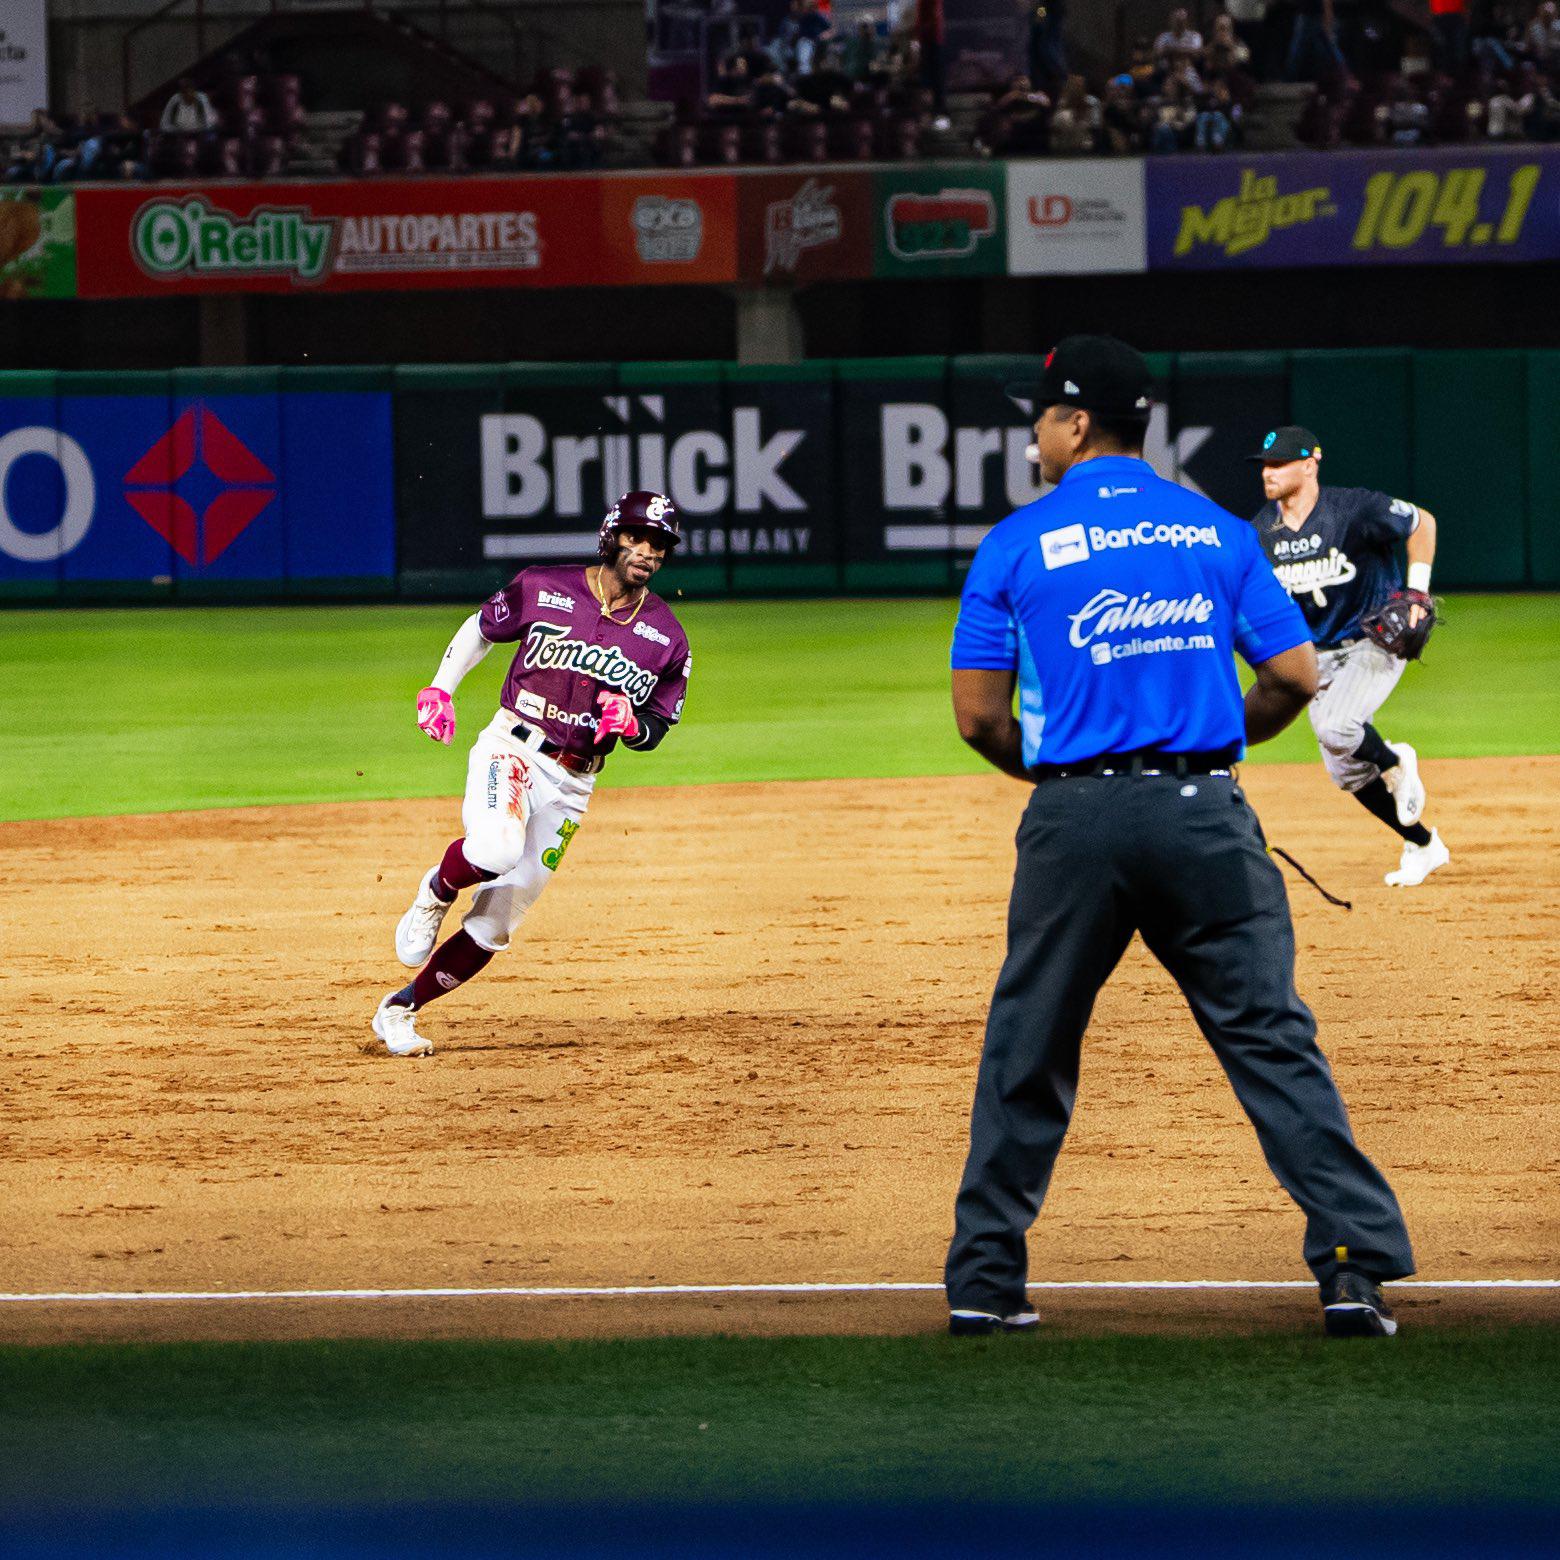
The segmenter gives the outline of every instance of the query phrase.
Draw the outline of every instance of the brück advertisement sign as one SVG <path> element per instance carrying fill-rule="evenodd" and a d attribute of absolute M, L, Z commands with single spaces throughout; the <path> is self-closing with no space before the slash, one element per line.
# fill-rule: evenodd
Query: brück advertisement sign
<path fill-rule="evenodd" d="M 1143 163 L 1124 159 L 1063 159 L 1010 163 L 1007 185 L 1007 250 L 1010 275 L 1141 272 L 1147 268 L 1146 214 Z"/>
<path fill-rule="evenodd" d="M 46 0 L 6 0 L 0 8 L 0 124 L 25 125 L 34 111 L 48 107 L 48 60 Z"/>
<path fill-rule="evenodd" d="M 1439 149 L 1157 159 L 1148 163 L 1149 265 L 1156 269 L 1206 269 L 1332 265 L 1474 263 L 1551 259 L 1560 254 L 1560 157 L 1547 148 L 1527 147 L 1510 150 Z"/>

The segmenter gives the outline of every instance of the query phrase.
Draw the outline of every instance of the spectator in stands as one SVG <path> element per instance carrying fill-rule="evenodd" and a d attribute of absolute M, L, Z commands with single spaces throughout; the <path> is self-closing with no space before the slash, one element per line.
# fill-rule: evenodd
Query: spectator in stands
<path fill-rule="evenodd" d="M 977 148 L 989 155 L 1043 155 L 1051 149 L 1048 114 L 1051 102 L 1044 92 L 1037 90 L 1029 77 L 1018 74 L 1010 79 L 1005 90 L 994 102 L 976 138 Z"/>
<path fill-rule="evenodd" d="M 949 128 L 946 97 L 946 21 L 944 0 L 917 0 L 916 27 L 920 50 L 920 78 L 922 85 L 930 91 L 935 112 L 934 128 L 941 131 Z"/>
<path fill-rule="evenodd" d="M 1225 80 L 1217 78 L 1199 103 L 1194 132 L 1194 146 L 1198 151 L 1215 153 L 1224 151 L 1234 142 L 1240 111 Z"/>
<path fill-rule="evenodd" d="M 1178 6 L 1170 15 L 1167 27 L 1155 40 L 1153 50 L 1156 62 L 1162 72 L 1169 73 L 1181 59 L 1188 59 L 1195 66 L 1201 63 L 1203 51 L 1202 35 L 1190 25 L 1188 10 Z"/>
<path fill-rule="evenodd" d="M 800 76 L 796 84 L 796 92 L 799 99 L 821 112 L 849 114 L 851 106 L 852 81 L 841 68 L 839 51 L 831 47 L 826 47 L 817 54 L 814 70 Z"/>
<path fill-rule="evenodd" d="M 541 140 L 538 129 L 542 122 L 543 106 L 539 97 L 530 95 L 515 101 L 507 122 L 497 129 L 492 140 L 491 165 L 500 170 L 520 170 L 536 166 Z"/>
<path fill-rule="evenodd" d="M 1204 79 L 1194 65 L 1191 58 L 1183 55 L 1179 57 L 1166 80 L 1166 85 L 1171 80 L 1179 83 L 1188 97 L 1193 100 L 1205 90 Z"/>
<path fill-rule="evenodd" d="M 1143 109 L 1138 100 L 1132 76 L 1128 72 L 1112 77 L 1107 85 L 1102 108 L 1102 132 L 1104 149 L 1112 153 L 1125 155 L 1143 150 L 1144 132 Z"/>
<path fill-rule="evenodd" d="M 1431 19 L 1435 37 L 1435 58 L 1438 69 L 1452 75 L 1459 75 L 1465 68 L 1468 56 L 1468 33 L 1467 0 L 1430 0 Z"/>
<path fill-rule="evenodd" d="M 1417 146 L 1423 144 L 1430 128 L 1431 110 L 1420 89 L 1406 78 L 1398 77 L 1391 83 L 1386 102 L 1377 109 L 1377 117 L 1383 137 L 1391 144 L 1399 146 Z"/>
<path fill-rule="evenodd" d="M 1523 51 L 1528 59 L 1542 69 L 1548 70 L 1560 65 L 1560 9 L 1554 0 L 1543 0 L 1536 10 L 1523 38 Z"/>
<path fill-rule="evenodd" d="M 147 146 L 147 133 L 127 114 L 119 114 L 104 130 L 91 177 L 97 179 L 144 179 L 151 177 L 151 162 Z"/>
<path fill-rule="evenodd" d="M 1510 72 L 1515 69 L 1524 45 L 1523 30 L 1510 5 L 1497 3 L 1482 11 L 1476 24 L 1471 29 L 1470 50 L 1476 63 L 1495 72 Z"/>
<path fill-rule="evenodd" d="M 34 109 L 25 137 L 12 152 L 12 160 L 0 177 L 0 183 L 42 183 L 49 179 L 58 156 L 56 142 L 62 133 L 61 128 L 44 109 Z"/>
<path fill-rule="evenodd" d="M 1549 141 L 1560 138 L 1560 100 L 1555 95 L 1547 76 L 1530 62 L 1520 68 L 1517 80 L 1517 90 L 1524 99 L 1531 99 L 1531 106 L 1526 119 L 1527 136 L 1532 140 Z"/>
<path fill-rule="evenodd" d="M 833 36 L 833 29 L 829 17 L 820 10 L 819 0 L 793 0 L 793 15 L 795 24 L 794 43 L 794 67 L 799 76 L 809 74 L 814 68 L 819 48 Z"/>
<path fill-rule="evenodd" d="M 1336 75 L 1349 73 L 1349 67 L 1337 43 L 1333 0 L 1298 0 L 1294 27 L 1284 68 L 1284 78 L 1289 81 L 1321 81 Z"/>
<path fill-rule="evenodd" d="M 1102 108 L 1098 98 L 1088 92 L 1084 77 L 1074 74 L 1068 77 L 1050 120 L 1051 146 L 1052 152 L 1079 154 L 1098 150 L 1103 126 Z"/>
<path fill-rule="evenodd" d="M 1157 96 L 1161 79 L 1161 73 L 1156 62 L 1152 45 L 1146 37 L 1139 37 L 1133 42 L 1128 72 L 1133 82 L 1135 93 L 1141 100 Z"/>
<path fill-rule="evenodd" d="M 1205 52 L 1205 68 L 1211 77 L 1227 77 L 1235 73 L 1249 72 L 1252 57 L 1251 48 L 1237 36 L 1234 18 L 1226 13 L 1215 17 Z"/>
<path fill-rule="evenodd" d="M 193 79 L 186 76 L 179 79 L 177 92 L 168 100 L 161 117 L 160 128 L 166 132 L 190 133 L 209 136 L 214 135 L 220 127 L 219 116 L 205 93 L 197 90 Z"/>
<path fill-rule="evenodd" d="M 1197 113 L 1195 102 L 1188 93 L 1181 78 L 1171 77 L 1166 83 L 1156 109 L 1149 145 L 1151 152 L 1163 154 L 1178 152 L 1186 147 L 1192 135 Z"/>
<path fill-rule="evenodd" d="M 1502 81 L 1490 97 L 1485 109 L 1485 132 L 1488 139 L 1498 141 L 1512 141 L 1524 139 L 1536 103 L 1532 91 L 1517 95 L 1519 89 L 1512 83 Z"/>
<path fill-rule="evenodd" d="M 736 51 L 745 61 L 749 80 L 755 82 L 778 68 L 778 62 L 774 54 L 764 46 L 757 31 L 749 26 L 740 34 Z"/>
<path fill-rule="evenodd" d="M 753 83 L 750 100 L 753 110 L 765 117 L 777 117 L 785 114 L 798 106 L 797 95 L 776 66 Z"/>
<path fill-rule="evenodd" d="M 1028 37 L 1028 58 L 1030 78 L 1048 89 L 1065 83 L 1069 74 L 1064 33 L 1066 0 L 1040 0 L 1031 4 Z"/>
<path fill-rule="evenodd" d="M 577 92 L 564 95 L 561 105 L 562 112 L 552 128 L 549 140 L 550 162 L 552 166 L 567 169 L 591 168 L 600 164 L 606 141 L 606 128 L 596 113 L 588 97 Z"/>
<path fill-rule="evenodd" d="M 747 59 L 742 53 L 734 53 L 724 59 L 706 101 L 706 108 L 717 117 L 730 117 L 744 113 L 752 106 L 752 83 L 749 76 Z"/>
<path fill-rule="evenodd" d="M 872 77 L 881 52 L 875 25 L 868 19 L 862 19 L 858 23 L 856 30 L 844 43 L 841 50 L 842 67 L 846 75 L 854 82 L 866 82 Z"/>

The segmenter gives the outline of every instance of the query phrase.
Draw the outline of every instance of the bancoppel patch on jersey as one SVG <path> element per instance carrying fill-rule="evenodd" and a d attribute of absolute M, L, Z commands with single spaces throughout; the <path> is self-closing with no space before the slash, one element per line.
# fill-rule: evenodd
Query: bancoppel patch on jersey
<path fill-rule="evenodd" d="M 538 694 L 522 691 L 516 699 L 516 712 L 540 721 L 544 716 L 547 702 Z"/>

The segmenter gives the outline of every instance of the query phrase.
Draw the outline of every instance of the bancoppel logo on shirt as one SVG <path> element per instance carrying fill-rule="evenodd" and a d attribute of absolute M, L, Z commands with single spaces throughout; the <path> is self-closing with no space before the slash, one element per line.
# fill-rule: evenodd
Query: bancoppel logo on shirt
<path fill-rule="evenodd" d="M 1090 555 L 1089 545 L 1083 524 L 1075 524 L 1040 534 L 1039 540 L 1044 564 L 1048 571 L 1086 560 Z"/>
<path fill-rule="evenodd" d="M 1105 551 L 1153 545 L 1167 545 L 1173 547 L 1222 546 L 1216 527 L 1211 525 L 1195 526 L 1176 523 L 1168 524 L 1144 521 L 1135 526 L 1123 528 L 1089 527 L 1087 540 L 1094 551 Z"/>
<path fill-rule="evenodd" d="M 569 595 L 542 589 L 538 594 L 537 603 L 539 607 L 551 608 L 568 612 L 573 612 L 575 608 L 575 599 Z"/>

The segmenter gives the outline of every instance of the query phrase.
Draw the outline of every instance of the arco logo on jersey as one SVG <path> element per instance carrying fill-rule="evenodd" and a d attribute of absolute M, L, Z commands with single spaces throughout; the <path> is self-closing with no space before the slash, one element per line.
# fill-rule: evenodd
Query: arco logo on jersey
<path fill-rule="evenodd" d="M 634 704 L 643 705 L 654 691 L 658 675 L 641 667 L 615 646 L 588 643 L 573 638 L 566 626 L 548 623 L 536 623 L 528 631 L 522 665 L 529 670 L 562 670 L 587 675 L 625 693 Z"/>
<path fill-rule="evenodd" d="M 1327 605 L 1326 590 L 1354 582 L 1358 571 L 1352 560 L 1334 546 L 1324 556 L 1275 564 L 1274 573 L 1279 582 L 1291 596 L 1309 595 L 1318 609 Z"/>

